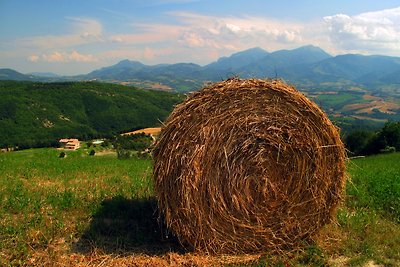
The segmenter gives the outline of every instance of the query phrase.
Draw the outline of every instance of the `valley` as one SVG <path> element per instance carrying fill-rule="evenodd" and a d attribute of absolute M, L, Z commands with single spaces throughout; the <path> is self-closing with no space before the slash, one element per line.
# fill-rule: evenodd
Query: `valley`
<path fill-rule="evenodd" d="M 309 45 L 290 50 L 281 50 L 269 52 L 257 47 L 235 53 L 226 57 L 222 57 L 215 61 L 203 66 L 191 63 L 184 63 L 147 65 L 137 61 L 129 60 L 123 60 L 114 65 L 101 68 L 86 74 L 71 76 L 59 76 L 47 73 L 37 73 L 23 74 L 11 69 L 0 69 L 0 80 L 9 80 L 51 83 L 58 82 L 82 82 L 109 83 L 123 86 L 119 87 L 122 91 L 134 88 L 184 94 L 201 89 L 206 83 L 224 80 L 231 77 L 251 78 L 277 78 L 282 79 L 291 84 L 318 104 L 338 126 L 347 131 L 354 128 L 365 127 L 373 129 L 381 127 L 385 121 L 400 121 L 400 74 L 400 58 L 387 56 L 350 54 L 332 56 L 316 46 Z M 139 125 L 142 127 L 155 125 Z M 47 124 L 51 129 L 51 124 Z M 131 129 L 121 129 L 125 131 Z"/>

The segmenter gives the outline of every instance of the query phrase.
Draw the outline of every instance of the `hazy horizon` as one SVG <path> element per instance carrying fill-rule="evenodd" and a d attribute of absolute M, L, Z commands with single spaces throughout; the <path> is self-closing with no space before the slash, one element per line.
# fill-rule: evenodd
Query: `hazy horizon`
<path fill-rule="evenodd" d="M 400 5 L 394 1 L 342 1 L 314 3 L 310 0 L 292 2 L 288 0 L 271 3 L 259 0 L 237 1 L 160 0 L 148 2 L 133 0 L 108 1 L 104 0 L 72 1 L 32 1 L 0 1 L 0 68 L 11 68 L 23 73 L 38 72 L 50 72 L 62 75 L 84 74 L 99 68 L 112 65 L 124 59 L 135 60 L 150 65 L 187 62 L 203 65 L 208 64 L 224 56 L 255 47 L 259 47 L 269 52 L 285 49 L 293 49 L 307 45 L 317 46 L 333 56 L 340 54 L 355 53 L 367 55 L 376 54 L 392 56 L 400 56 Z"/>

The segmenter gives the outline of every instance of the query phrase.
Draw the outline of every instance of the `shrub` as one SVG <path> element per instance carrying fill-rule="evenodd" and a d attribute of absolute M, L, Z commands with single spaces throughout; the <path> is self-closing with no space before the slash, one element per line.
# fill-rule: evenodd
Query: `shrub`
<path fill-rule="evenodd" d="M 132 154 L 132 152 L 131 151 L 119 148 L 117 150 L 117 158 L 120 159 L 127 159 L 131 158 Z"/>

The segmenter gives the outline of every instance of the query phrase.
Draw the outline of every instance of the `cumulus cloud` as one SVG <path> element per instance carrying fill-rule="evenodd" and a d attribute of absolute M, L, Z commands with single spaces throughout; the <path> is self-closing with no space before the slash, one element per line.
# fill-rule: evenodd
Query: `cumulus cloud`
<path fill-rule="evenodd" d="M 360 15 L 351 16 L 344 14 L 336 14 L 338 15 L 324 17 L 324 20 L 328 27 L 328 33 L 332 41 L 341 48 L 347 50 L 359 51 L 382 52 L 398 51 L 400 48 L 400 7 L 397 8 L 384 10 L 359 14 Z"/>
<path fill-rule="evenodd" d="M 69 62 L 73 61 L 86 62 L 95 60 L 94 56 L 80 56 L 76 54 L 54 51 L 55 48 L 65 51 L 75 50 L 84 45 L 96 46 L 104 51 L 98 54 L 99 60 L 114 58 L 117 53 L 121 58 L 131 58 L 132 53 L 128 51 L 137 51 L 135 59 L 144 61 L 148 63 L 157 60 L 164 62 L 193 61 L 201 64 L 210 62 L 223 55 L 228 55 L 234 52 L 252 47 L 259 46 L 271 50 L 296 47 L 307 43 L 302 37 L 305 28 L 303 24 L 286 22 L 257 17 L 230 17 L 212 16 L 186 12 L 171 12 L 167 14 L 174 22 L 162 24 L 157 22 L 151 23 L 142 23 L 136 22 L 130 25 L 132 30 L 117 34 L 107 34 L 103 32 L 103 27 L 100 21 L 91 18 L 79 17 L 69 17 L 65 19 L 70 23 L 69 32 L 59 35 L 39 36 L 27 38 L 20 40 L 19 45 L 26 47 L 36 55 L 43 54 L 34 58 L 27 58 L 32 62 L 42 61 L 51 62 Z M 197 53 L 192 53 L 195 48 Z"/>
<path fill-rule="evenodd" d="M 177 23 L 165 24 L 150 23 L 144 24 L 132 24 L 132 32 L 108 37 L 108 41 L 124 46 L 130 46 L 141 51 L 146 47 L 151 48 L 160 60 L 162 55 L 160 51 L 165 51 L 168 46 L 173 48 L 168 54 L 174 61 L 194 61 L 196 56 L 201 60 L 197 63 L 207 63 L 222 55 L 228 55 L 234 52 L 253 47 L 259 46 L 270 51 L 281 49 L 290 49 L 309 44 L 317 45 L 333 54 L 348 53 L 353 52 L 370 54 L 375 53 L 399 55 L 400 47 L 400 7 L 392 9 L 370 12 L 352 16 L 344 14 L 338 14 L 305 22 L 299 22 L 251 16 L 213 16 L 187 12 L 171 12 L 167 14 Z M 196 48 L 196 53 L 189 52 Z M 150 58 L 142 56 L 141 59 Z"/>
<path fill-rule="evenodd" d="M 65 54 L 61 54 L 61 53 L 56 51 L 50 54 L 43 54 L 42 57 L 43 61 L 52 62 L 63 62 L 67 61 L 68 57 L 68 54 L 64 53 Z"/>
<path fill-rule="evenodd" d="M 32 62 L 40 62 L 38 61 L 47 62 L 96 62 L 97 58 L 92 55 L 88 54 L 88 55 L 78 53 L 79 52 L 75 51 L 75 50 L 69 53 L 67 52 L 60 52 L 56 51 L 48 54 L 43 54 L 39 56 L 37 55 L 32 55 L 28 57 L 28 60 Z"/>
<path fill-rule="evenodd" d="M 120 48 L 101 53 L 104 58 L 114 58 L 118 55 L 122 58 L 133 58 L 149 63 L 191 61 L 202 64 L 208 63 L 223 55 L 228 55 L 234 52 L 252 47 L 259 46 L 271 51 L 284 48 L 292 48 L 310 43 L 302 36 L 309 27 L 299 23 L 278 21 L 260 17 L 230 17 L 212 16 L 186 12 L 171 12 L 167 14 L 175 21 L 169 24 L 151 23 L 137 23 L 131 24 L 131 30 L 125 33 L 110 35 L 103 38 L 104 42 Z M 194 48 L 197 53 L 192 53 Z"/>
<path fill-rule="evenodd" d="M 16 45 L 23 48 L 25 59 L 31 62 L 95 62 L 104 64 L 126 58 L 138 60 L 148 64 L 186 62 L 195 62 L 201 64 L 206 64 L 222 56 L 226 56 L 238 51 L 258 46 L 270 51 L 282 49 L 290 49 L 309 44 L 317 45 L 333 54 L 337 54 L 353 52 L 360 53 L 374 53 L 400 55 L 400 8 L 364 13 L 352 16 L 344 14 L 338 14 L 305 22 L 291 21 L 252 16 L 216 16 L 185 12 L 170 12 L 164 15 L 169 16 L 170 23 L 150 22 L 131 22 L 130 29 L 120 33 L 104 32 L 102 23 L 96 19 L 84 17 L 69 17 L 65 19 L 69 24 L 68 31 L 55 35 L 30 37 L 18 40 Z M 90 54 L 82 54 L 77 51 L 92 47 L 96 57 Z M 175 1 L 187 1 L 185 0 L 171 0 Z"/>
<path fill-rule="evenodd" d="M 302 34 L 305 26 L 298 23 L 282 22 L 260 17 L 216 17 L 184 12 L 170 13 L 180 20 L 185 26 L 179 37 L 179 42 L 190 47 L 199 47 L 212 48 L 220 50 L 238 50 L 247 48 L 253 46 L 268 46 L 272 49 L 280 43 L 281 46 L 295 46 L 303 42 Z"/>
<path fill-rule="evenodd" d="M 68 55 L 69 54 L 65 54 L 67 55 L 67 60 L 78 62 L 96 62 L 97 60 L 97 58 L 90 54 L 84 55 L 86 54 L 81 54 L 76 51 L 73 51 L 73 52 Z"/>

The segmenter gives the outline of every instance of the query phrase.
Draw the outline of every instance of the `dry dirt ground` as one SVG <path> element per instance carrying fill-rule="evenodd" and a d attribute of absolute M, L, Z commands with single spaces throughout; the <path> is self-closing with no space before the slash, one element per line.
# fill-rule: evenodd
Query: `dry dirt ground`
<path fill-rule="evenodd" d="M 155 128 L 146 128 L 134 131 L 124 133 L 121 135 L 126 135 L 142 133 L 153 135 L 158 135 L 160 133 L 161 129 L 162 128 L 157 127 Z"/>
<path fill-rule="evenodd" d="M 193 253 L 187 253 L 183 254 L 174 252 L 169 252 L 165 254 L 161 255 L 133 254 L 129 255 L 117 254 L 107 254 L 97 251 L 93 251 L 87 254 L 77 253 L 56 253 L 52 256 L 45 252 L 34 254 L 26 264 L 30 266 L 94 266 L 102 267 L 115 266 L 128 267 L 133 266 L 137 267 L 148 266 L 193 266 L 197 267 L 216 266 L 283 266 L 287 267 L 294 266 L 307 266 L 307 264 L 299 265 L 293 265 L 287 261 L 281 262 L 277 265 L 259 262 L 261 255 L 217 256 L 202 255 Z M 342 256 L 329 259 L 328 264 L 323 266 L 341 267 L 348 266 L 349 258 Z M 382 265 L 377 264 L 373 261 L 369 261 L 360 267 L 385 267 Z M 279 262 L 273 260 L 271 262 Z"/>
<path fill-rule="evenodd" d="M 400 105 L 394 102 L 385 101 L 384 99 L 379 97 L 373 96 L 367 94 L 363 96 L 364 99 L 370 101 L 366 103 L 362 103 L 350 104 L 346 106 L 345 107 L 346 110 L 351 110 L 355 111 L 356 114 L 366 113 L 367 114 L 371 114 L 373 113 L 373 109 L 378 109 L 380 112 L 390 114 L 395 114 L 396 110 L 400 109 Z"/>

